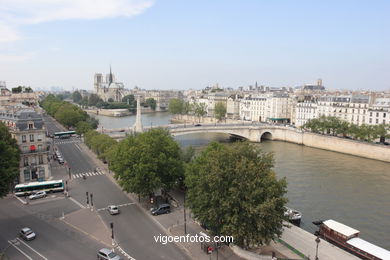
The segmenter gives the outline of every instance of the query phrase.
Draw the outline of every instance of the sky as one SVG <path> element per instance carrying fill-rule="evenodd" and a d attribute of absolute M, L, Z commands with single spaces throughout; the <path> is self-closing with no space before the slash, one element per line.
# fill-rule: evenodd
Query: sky
<path fill-rule="evenodd" d="M 109 73 L 110 64 L 118 82 L 124 82 L 126 88 L 140 87 L 147 89 L 200 89 L 217 83 L 223 87 L 236 87 L 258 84 L 272 87 L 293 86 L 316 82 L 318 78 L 322 79 L 325 86 L 330 89 L 373 90 L 390 90 L 390 1 L 368 0 L 319 1 L 307 0 L 212 0 L 38 0 L 0 0 L 0 81 L 6 81 L 9 88 L 21 85 L 44 89 L 57 86 L 67 89 L 93 89 L 93 77 L 95 73 Z"/>

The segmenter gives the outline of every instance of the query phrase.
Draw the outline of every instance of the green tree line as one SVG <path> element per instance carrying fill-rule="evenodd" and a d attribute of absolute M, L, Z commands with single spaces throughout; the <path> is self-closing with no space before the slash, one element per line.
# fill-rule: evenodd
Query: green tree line
<path fill-rule="evenodd" d="M 98 125 L 98 120 L 88 115 L 87 113 L 77 106 L 70 103 L 62 100 L 50 94 L 45 99 L 40 102 L 41 107 L 44 108 L 47 113 L 55 118 L 56 120 L 69 129 L 70 128 L 76 128 L 77 124 L 81 122 L 85 122 L 89 125 L 91 129 L 96 129 Z"/>
<path fill-rule="evenodd" d="M 4 197 L 9 192 L 14 181 L 18 178 L 19 174 L 19 167 L 20 153 L 19 148 L 15 139 L 13 139 L 7 127 L 4 123 L 0 121 L 0 198 Z"/>
<path fill-rule="evenodd" d="M 336 117 L 328 116 L 321 116 L 321 117 L 314 119 L 309 120 L 309 121 L 301 127 L 307 129 L 315 133 L 322 134 L 326 134 L 334 136 L 338 136 L 349 137 L 356 140 L 366 141 L 371 142 L 379 138 L 381 142 L 385 142 L 385 138 L 390 138 L 389 130 L 390 132 L 390 125 L 386 125 L 382 124 L 378 125 L 369 125 L 365 124 L 359 125 L 349 123 Z"/>

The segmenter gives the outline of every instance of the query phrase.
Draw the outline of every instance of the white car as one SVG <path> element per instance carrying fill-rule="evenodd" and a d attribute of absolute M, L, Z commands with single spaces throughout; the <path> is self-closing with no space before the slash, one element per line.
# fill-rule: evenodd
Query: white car
<path fill-rule="evenodd" d="M 23 239 L 28 241 L 31 240 L 35 239 L 36 235 L 30 228 L 26 227 L 22 229 L 21 228 L 20 235 Z"/>
<path fill-rule="evenodd" d="M 109 207 L 107 208 L 109 212 L 111 215 L 115 215 L 119 214 L 119 210 L 117 206 L 113 205 L 109 205 L 111 206 L 107 206 Z"/>
<path fill-rule="evenodd" d="M 36 192 L 28 197 L 30 198 L 28 199 L 32 200 L 40 198 L 43 198 L 47 196 L 45 195 L 47 195 L 45 191 L 40 191 Z"/>
<path fill-rule="evenodd" d="M 116 254 L 111 250 L 106 248 L 102 248 L 97 254 L 97 259 L 102 260 L 100 259 L 107 260 L 122 260 L 122 258 Z"/>

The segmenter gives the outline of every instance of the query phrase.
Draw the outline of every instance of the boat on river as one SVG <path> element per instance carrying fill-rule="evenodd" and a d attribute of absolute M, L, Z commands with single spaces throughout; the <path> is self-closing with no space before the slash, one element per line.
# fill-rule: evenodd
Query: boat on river
<path fill-rule="evenodd" d="M 353 254 L 363 259 L 372 260 L 385 260 L 390 259 L 390 251 L 375 245 L 359 237 L 360 231 L 333 220 L 328 220 L 324 221 L 316 221 L 312 223 L 319 226 L 319 231 L 315 233 L 324 239 Z"/>
<path fill-rule="evenodd" d="M 297 226 L 300 226 L 302 215 L 302 213 L 297 210 L 287 207 L 285 207 L 285 209 L 284 216 L 293 224 Z"/>

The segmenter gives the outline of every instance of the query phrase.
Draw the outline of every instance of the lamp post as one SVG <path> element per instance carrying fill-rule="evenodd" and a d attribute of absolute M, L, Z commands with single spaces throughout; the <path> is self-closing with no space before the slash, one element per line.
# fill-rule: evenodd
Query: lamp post
<path fill-rule="evenodd" d="M 318 255 L 318 248 L 320 241 L 320 239 L 318 235 L 316 239 L 315 238 L 316 246 L 316 253 L 315 260 L 319 260 Z"/>

